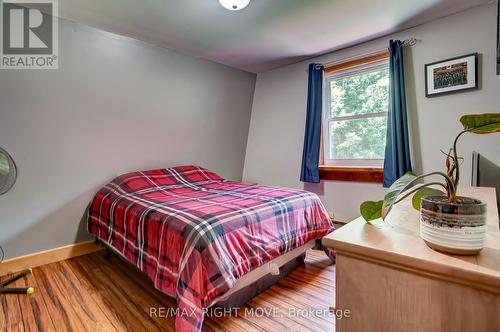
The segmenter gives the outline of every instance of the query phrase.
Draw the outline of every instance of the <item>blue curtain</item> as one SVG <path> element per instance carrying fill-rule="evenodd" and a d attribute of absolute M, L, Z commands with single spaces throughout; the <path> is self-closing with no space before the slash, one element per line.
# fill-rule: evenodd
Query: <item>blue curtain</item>
<path fill-rule="evenodd" d="M 400 177 L 412 170 L 410 155 L 406 100 L 404 71 L 403 54 L 403 46 L 401 40 L 390 40 L 389 50 L 390 54 L 390 68 L 389 109 L 387 127 L 387 133 L 385 154 L 384 167 L 384 178 L 383 187 L 389 187 Z"/>
<path fill-rule="evenodd" d="M 318 64 L 309 64 L 308 71 L 308 86 L 307 109 L 304 143 L 303 150 L 302 165 L 300 179 L 303 182 L 316 183 L 320 182 L 319 173 L 319 161 L 321 137 L 322 98 L 323 94 L 323 66 Z"/>

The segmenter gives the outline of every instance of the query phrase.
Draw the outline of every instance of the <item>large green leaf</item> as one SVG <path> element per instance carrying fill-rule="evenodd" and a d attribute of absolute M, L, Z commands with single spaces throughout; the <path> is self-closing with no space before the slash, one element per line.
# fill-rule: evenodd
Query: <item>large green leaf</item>
<path fill-rule="evenodd" d="M 389 189 L 383 200 L 381 208 L 381 218 L 384 220 L 392 208 L 392 206 L 402 200 L 421 189 L 429 186 L 438 185 L 445 187 L 444 183 L 438 182 L 432 182 L 413 188 L 412 187 L 417 181 L 425 177 L 438 175 L 444 177 L 448 186 L 452 186 L 453 184 L 450 178 L 445 174 L 441 172 L 433 172 L 418 176 L 410 172 L 409 172 L 394 182 L 392 186 Z M 371 218 L 376 218 L 377 215 L 374 208 L 376 202 L 372 202 L 368 201 L 363 203 L 360 207 L 360 211 L 367 221 L 372 220 Z"/>
<path fill-rule="evenodd" d="M 500 113 L 486 113 L 484 114 L 475 114 L 465 115 L 460 118 L 460 121 L 463 125 L 464 129 L 470 132 L 478 134 L 487 134 L 496 132 L 500 132 Z"/>
<path fill-rule="evenodd" d="M 382 219 L 386 219 L 385 218 L 391 209 L 393 204 L 394 204 L 400 194 L 413 182 L 417 180 L 417 176 L 410 172 L 408 172 L 393 183 L 389 189 L 388 193 L 384 197 L 382 209 L 381 214 Z"/>
<path fill-rule="evenodd" d="M 469 131 L 470 132 L 478 134 L 488 134 L 498 132 L 500 132 L 500 123 L 493 123 L 495 124 L 491 124 L 475 128 Z"/>
<path fill-rule="evenodd" d="M 415 210 L 420 210 L 421 204 L 421 198 L 429 196 L 441 196 L 439 195 L 445 196 L 446 194 L 440 190 L 428 187 L 422 187 L 413 195 L 412 200 L 412 205 Z"/>
<path fill-rule="evenodd" d="M 378 201 L 367 201 L 363 202 L 360 206 L 360 210 L 361 214 L 363 217 L 368 223 L 373 220 L 377 219 L 381 217 L 381 214 L 383 202 L 382 200 Z"/>
<path fill-rule="evenodd" d="M 8 158 L 7 157 L 4 153 L 0 152 L 0 175 L 4 176 L 8 175 L 10 171 L 9 162 Z"/>

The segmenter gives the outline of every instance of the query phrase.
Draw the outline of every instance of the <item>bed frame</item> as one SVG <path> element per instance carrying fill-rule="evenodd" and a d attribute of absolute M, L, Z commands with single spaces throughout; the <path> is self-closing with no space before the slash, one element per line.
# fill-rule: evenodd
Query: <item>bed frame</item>
<path fill-rule="evenodd" d="M 263 292 L 284 278 L 298 267 L 304 263 L 305 253 L 308 249 L 323 250 L 320 240 L 312 240 L 304 245 L 276 258 L 241 277 L 231 289 L 225 294 L 215 300 L 210 306 L 229 309 L 240 307 L 259 294 Z M 105 258 L 110 259 L 114 253 L 121 259 L 131 266 L 142 273 L 135 265 L 130 262 L 118 251 L 107 243 L 96 237 L 95 242 L 105 247 Z M 335 262 L 335 258 L 330 256 L 327 251 L 327 255 Z"/>

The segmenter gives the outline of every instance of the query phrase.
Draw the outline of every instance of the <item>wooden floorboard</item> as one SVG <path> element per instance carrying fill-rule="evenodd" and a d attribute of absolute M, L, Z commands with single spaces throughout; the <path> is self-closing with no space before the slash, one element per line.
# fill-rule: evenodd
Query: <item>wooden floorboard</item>
<path fill-rule="evenodd" d="M 42 296 L 18 296 L 25 331 L 44 331 L 51 332 L 56 331 L 44 299 Z M 29 274 L 24 278 L 19 286 L 22 287 L 34 287 L 35 289 L 39 289 L 36 279 L 33 274 Z"/>
<path fill-rule="evenodd" d="M 0 314 L 1 331 L 25 331 L 24 326 L 22 314 L 18 296 L 0 296 L 1 309 Z M 23 281 L 19 280 L 9 285 L 11 287 L 22 287 L 22 282 Z M 6 279 L 5 277 L 0 279 L 1 282 Z"/>
<path fill-rule="evenodd" d="M 175 317 L 150 317 L 150 307 L 161 307 L 172 308 L 176 304 L 173 299 L 156 290 L 148 278 L 115 256 L 110 259 L 105 259 L 103 253 L 99 252 L 32 269 L 34 274 L 28 275 L 14 283 L 11 287 L 34 287 L 36 292 L 32 296 L 20 295 L 0 295 L 0 331 L 155 331 L 175 331 Z M 335 266 L 325 254 L 320 251 L 308 250 L 305 263 L 280 282 L 250 301 L 236 313 L 225 317 L 209 316 L 204 320 L 203 332 L 222 331 L 288 331 L 335 331 L 334 315 L 328 313 L 328 308 L 334 304 L 335 288 Z"/>

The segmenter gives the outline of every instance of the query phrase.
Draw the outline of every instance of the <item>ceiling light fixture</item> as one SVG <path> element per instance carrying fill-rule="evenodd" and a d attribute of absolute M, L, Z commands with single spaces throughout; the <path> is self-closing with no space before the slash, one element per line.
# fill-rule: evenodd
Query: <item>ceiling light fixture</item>
<path fill-rule="evenodd" d="M 250 0 L 218 0 L 221 5 L 227 9 L 233 11 L 237 11 L 242 9 L 246 7 L 250 2 Z"/>

